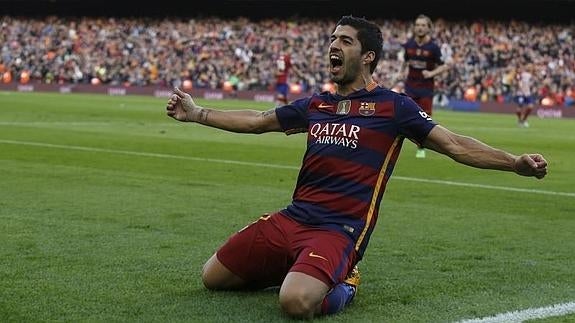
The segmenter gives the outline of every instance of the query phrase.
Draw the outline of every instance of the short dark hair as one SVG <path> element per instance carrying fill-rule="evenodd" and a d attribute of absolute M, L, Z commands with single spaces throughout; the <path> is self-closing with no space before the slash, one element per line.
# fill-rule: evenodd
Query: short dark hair
<path fill-rule="evenodd" d="M 358 31 L 357 36 L 362 48 L 361 51 L 362 54 L 372 50 L 375 54 L 375 59 L 370 65 L 370 71 L 372 74 L 375 70 L 382 55 L 383 49 L 383 38 L 381 28 L 373 22 L 361 17 L 355 17 L 351 15 L 340 17 L 340 19 L 335 26 L 342 26 L 349 25 Z"/>

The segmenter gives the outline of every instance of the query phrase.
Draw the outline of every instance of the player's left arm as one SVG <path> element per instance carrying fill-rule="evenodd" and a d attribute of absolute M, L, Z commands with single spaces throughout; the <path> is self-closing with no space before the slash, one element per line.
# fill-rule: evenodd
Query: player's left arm
<path fill-rule="evenodd" d="M 453 66 L 453 61 L 451 57 L 442 57 L 441 49 L 436 45 L 433 51 L 434 54 L 436 67 L 432 70 L 425 70 L 421 72 L 425 78 L 431 78 L 446 72 L 450 70 Z"/>
<path fill-rule="evenodd" d="M 439 65 L 434 69 L 430 71 L 425 70 L 423 71 L 422 72 L 425 78 L 431 78 L 446 72 L 450 69 L 451 69 L 451 64 L 449 63 L 444 63 L 440 65 Z"/>
<path fill-rule="evenodd" d="M 523 176 L 531 176 L 541 179 L 547 174 L 547 162 L 541 154 L 529 154 L 515 155 L 500 149 L 492 147 L 474 138 L 455 133 L 437 124 L 430 132 L 423 143 L 425 147 L 446 155 L 458 162 L 472 167 L 505 171 L 511 171 Z"/>

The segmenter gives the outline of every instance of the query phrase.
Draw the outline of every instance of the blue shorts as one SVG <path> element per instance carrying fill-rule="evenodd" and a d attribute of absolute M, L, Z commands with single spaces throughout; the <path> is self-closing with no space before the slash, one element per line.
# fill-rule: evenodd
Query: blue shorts
<path fill-rule="evenodd" d="M 531 96 L 530 96 L 519 95 L 515 97 L 515 102 L 521 107 L 534 104 L 534 98 Z"/>
<path fill-rule="evenodd" d="M 282 96 L 285 98 L 287 98 L 289 87 L 287 83 L 279 83 L 277 84 L 276 85 L 276 90 L 277 94 Z"/>

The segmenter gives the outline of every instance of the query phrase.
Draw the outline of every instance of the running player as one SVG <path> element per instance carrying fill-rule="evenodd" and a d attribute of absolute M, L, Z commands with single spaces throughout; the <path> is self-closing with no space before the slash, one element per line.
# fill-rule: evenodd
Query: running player
<path fill-rule="evenodd" d="M 401 79 L 405 79 L 404 86 L 404 91 L 408 95 L 426 112 L 428 116 L 432 116 L 432 107 L 435 85 L 435 81 L 434 77 L 449 70 L 451 65 L 444 62 L 441 49 L 431 35 L 432 29 L 432 21 L 427 15 L 420 15 L 416 18 L 413 28 L 413 35 L 403 45 L 403 63 L 396 81 Z M 419 144 L 416 157 L 421 158 L 425 158 L 425 149 Z M 407 69 L 407 77 L 404 76 Z"/>

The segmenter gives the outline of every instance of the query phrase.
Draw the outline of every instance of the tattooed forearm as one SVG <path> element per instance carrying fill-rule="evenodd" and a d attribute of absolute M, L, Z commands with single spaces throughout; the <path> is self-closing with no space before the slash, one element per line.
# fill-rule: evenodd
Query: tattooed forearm
<path fill-rule="evenodd" d="M 207 120 L 208 116 L 211 111 L 212 110 L 208 109 L 202 108 L 200 112 L 199 119 L 198 117 L 198 122 L 203 123 L 205 123 Z"/>
<path fill-rule="evenodd" d="M 275 111 L 275 109 L 271 109 L 262 113 L 262 117 L 264 117 L 264 118 L 274 113 Z"/>

